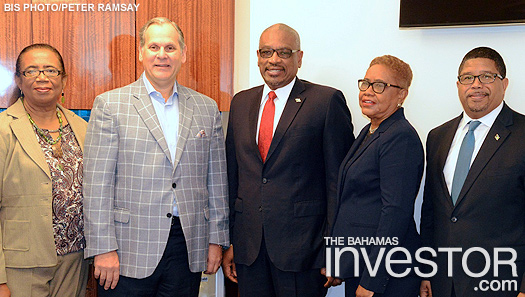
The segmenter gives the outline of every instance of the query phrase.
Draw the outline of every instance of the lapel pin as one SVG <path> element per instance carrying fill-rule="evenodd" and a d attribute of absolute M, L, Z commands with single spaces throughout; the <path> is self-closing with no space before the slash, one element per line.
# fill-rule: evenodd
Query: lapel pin
<path fill-rule="evenodd" d="M 499 134 L 496 134 L 494 137 L 497 142 L 500 138 Z"/>
<path fill-rule="evenodd" d="M 301 99 L 299 98 L 295 98 L 295 102 L 298 103 L 302 102 L 301 101 Z"/>

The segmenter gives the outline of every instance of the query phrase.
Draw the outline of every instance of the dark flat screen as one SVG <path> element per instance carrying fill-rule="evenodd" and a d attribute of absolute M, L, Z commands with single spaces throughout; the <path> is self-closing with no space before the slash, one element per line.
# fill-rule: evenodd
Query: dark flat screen
<path fill-rule="evenodd" d="M 420 27 L 445 26 L 482 25 L 516 23 L 525 23 L 525 0 L 476 0 L 472 1 L 460 0 L 400 0 L 400 21 L 399 25 L 401 28 Z"/>

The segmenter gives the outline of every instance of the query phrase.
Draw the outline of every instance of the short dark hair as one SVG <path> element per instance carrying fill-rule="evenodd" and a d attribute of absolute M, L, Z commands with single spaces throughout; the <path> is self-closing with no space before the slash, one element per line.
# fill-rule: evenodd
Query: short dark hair
<path fill-rule="evenodd" d="M 21 66 L 21 60 L 23 55 L 27 52 L 36 49 L 46 49 L 52 51 L 57 57 L 58 58 L 61 69 L 58 70 L 60 70 L 63 77 L 66 77 L 67 75 L 64 65 L 63 59 L 59 51 L 54 47 L 48 44 L 41 43 L 37 43 L 28 46 L 23 49 L 19 54 L 16 61 L 16 65 L 15 74 L 16 76 L 20 76 L 22 71 Z"/>
<path fill-rule="evenodd" d="M 458 75 L 460 75 L 466 61 L 477 58 L 486 58 L 494 61 L 497 69 L 500 75 L 504 78 L 506 77 L 506 67 L 503 59 L 501 55 L 495 50 L 491 48 L 487 47 L 478 47 L 469 51 L 464 57 L 459 67 L 458 71 Z"/>

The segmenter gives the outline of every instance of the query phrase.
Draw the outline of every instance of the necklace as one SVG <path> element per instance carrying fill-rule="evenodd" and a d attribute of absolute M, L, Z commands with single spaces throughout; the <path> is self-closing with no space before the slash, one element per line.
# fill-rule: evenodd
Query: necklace
<path fill-rule="evenodd" d="M 377 130 L 379 126 L 373 129 L 370 127 L 369 129 L 369 133 L 372 134 Z"/>
<path fill-rule="evenodd" d="M 58 106 L 56 109 L 56 113 L 59 123 L 59 129 L 57 130 L 47 130 L 52 133 L 54 132 L 58 132 L 59 134 L 58 136 L 54 141 L 52 137 L 47 137 L 42 129 L 38 127 L 34 121 L 31 117 L 29 113 L 27 113 L 29 120 L 38 133 L 47 143 L 51 145 L 52 151 L 52 156 L 55 158 L 62 158 L 63 154 L 60 141 L 62 137 L 63 127 L 63 123 L 59 110 Z"/>

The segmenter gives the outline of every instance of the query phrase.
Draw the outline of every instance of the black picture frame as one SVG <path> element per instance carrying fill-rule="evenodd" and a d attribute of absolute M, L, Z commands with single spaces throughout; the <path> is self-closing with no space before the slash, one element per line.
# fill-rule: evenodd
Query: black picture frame
<path fill-rule="evenodd" d="M 473 1 L 451 0 L 400 0 L 400 11 L 399 28 L 406 28 L 430 27 L 443 26 L 464 26 L 487 25 L 514 24 L 525 23 L 525 0 L 479 0 Z"/>

